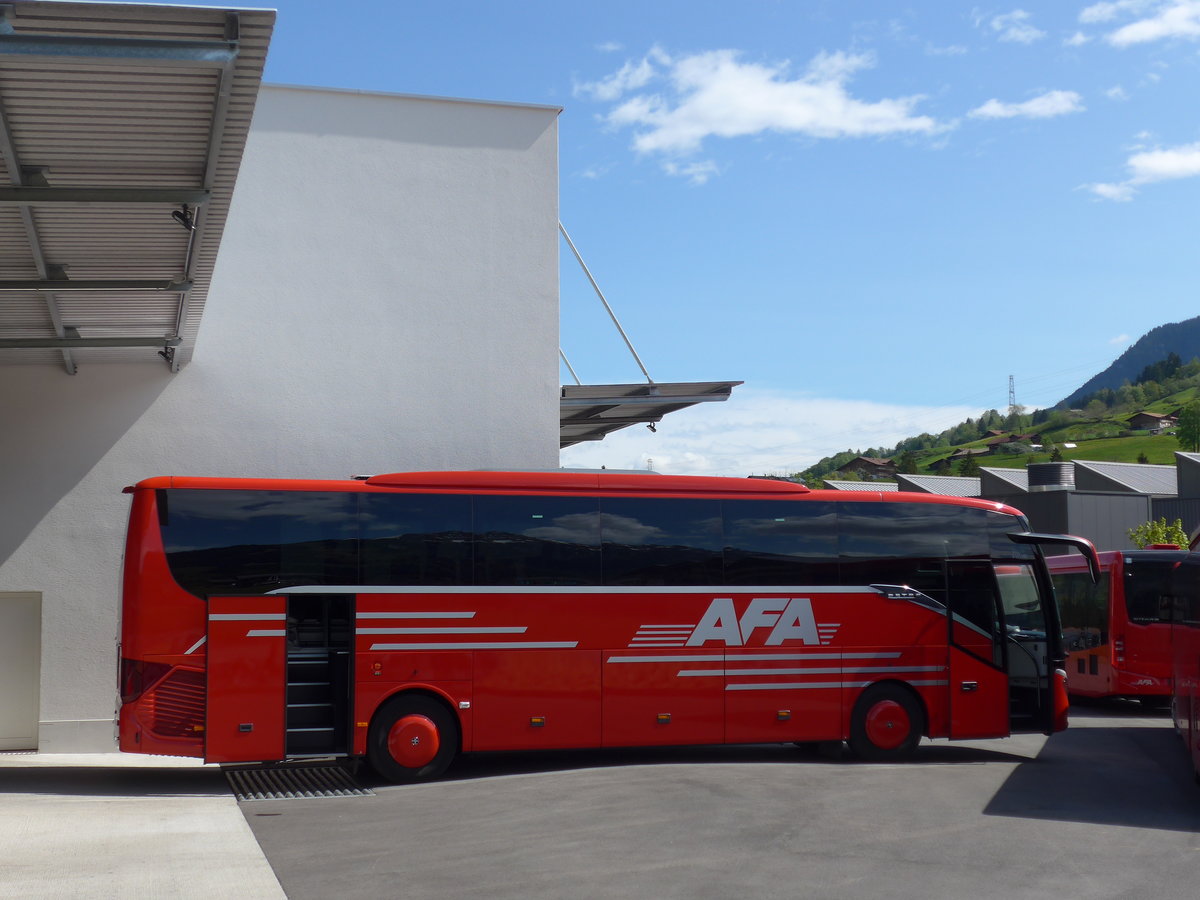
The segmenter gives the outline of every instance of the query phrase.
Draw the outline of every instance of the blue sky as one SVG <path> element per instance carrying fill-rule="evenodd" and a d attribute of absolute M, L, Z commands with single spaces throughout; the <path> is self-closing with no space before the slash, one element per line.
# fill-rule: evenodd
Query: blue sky
<path fill-rule="evenodd" d="M 563 465 L 724 474 L 796 472 L 836 450 L 886 445 L 924 430 L 937 431 L 1008 401 L 1008 377 L 1015 376 L 1018 403 L 1050 406 L 1111 362 L 1133 340 L 1155 326 L 1200 315 L 1196 297 L 1200 208 L 1200 0 L 963 4 L 918 0 L 904 4 L 862 0 L 690 2 L 409 2 L 282 0 L 265 76 L 271 82 L 559 105 L 561 217 L 656 381 L 744 380 L 731 399 L 667 417 L 654 434 L 639 426 L 563 453 Z M 562 348 L 586 383 L 637 382 L 643 378 L 565 245 L 561 248 Z"/>

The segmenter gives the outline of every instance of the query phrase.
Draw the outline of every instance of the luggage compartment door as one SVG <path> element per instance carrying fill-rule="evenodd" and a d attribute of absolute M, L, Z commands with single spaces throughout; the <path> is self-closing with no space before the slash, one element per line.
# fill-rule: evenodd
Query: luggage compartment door
<path fill-rule="evenodd" d="M 205 762 L 252 762 L 281 760 L 284 756 L 287 667 L 286 636 L 286 597 L 273 595 L 209 597 L 207 655 L 207 703 Z"/>

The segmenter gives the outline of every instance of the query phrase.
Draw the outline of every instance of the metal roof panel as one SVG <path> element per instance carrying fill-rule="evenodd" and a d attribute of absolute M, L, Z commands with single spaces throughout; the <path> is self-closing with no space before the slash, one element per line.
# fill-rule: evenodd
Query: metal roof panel
<path fill-rule="evenodd" d="M 0 260 L 0 281 L 97 280 L 191 281 L 191 291 L 9 292 L 0 283 L 0 338 L 62 338 L 73 327 L 83 339 L 116 335 L 132 337 L 180 335 L 170 364 L 175 371 L 191 358 L 257 94 L 275 16 L 274 11 L 100 3 L 20 2 L 8 5 L 0 40 L 0 236 L 7 251 Z M 77 348 L 68 350 L 0 349 L 0 364 L 65 364 L 73 372 L 73 362 L 161 362 L 153 348 Z M 208 203 L 191 209 L 196 228 L 189 232 L 171 217 L 181 206 L 175 202 L 151 202 L 134 191 L 149 189 L 209 190 Z M 125 188 L 123 199 L 80 205 L 55 190 Z M 28 194 L 4 194 L 32 187 L 49 189 L 26 206 Z"/>

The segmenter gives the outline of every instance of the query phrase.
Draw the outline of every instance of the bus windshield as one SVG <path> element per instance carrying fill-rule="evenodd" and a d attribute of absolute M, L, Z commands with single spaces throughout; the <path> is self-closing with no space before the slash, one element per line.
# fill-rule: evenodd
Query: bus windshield
<path fill-rule="evenodd" d="M 1040 593 L 1032 566 L 1028 564 L 1009 564 L 995 566 L 1007 632 L 1016 638 L 1045 639 L 1046 633 Z"/>
<path fill-rule="evenodd" d="M 1138 624 L 1147 624 L 1171 621 L 1176 574 L 1182 563 L 1180 559 L 1142 559 L 1126 557 L 1124 570 L 1126 609 L 1129 621 Z"/>

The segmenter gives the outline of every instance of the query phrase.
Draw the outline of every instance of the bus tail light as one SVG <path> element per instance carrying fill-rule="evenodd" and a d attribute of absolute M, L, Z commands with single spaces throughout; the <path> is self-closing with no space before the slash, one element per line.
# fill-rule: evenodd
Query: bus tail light
<path fill-rule="evenodd" d="M 1054 707 L 1054 720 L 1053 731 L 1058 732 L 1068 729 L 1069 709 L 1069 697 L 1067 687 L 1067 673 L 1062 669 L 1055 669 L 1054 674 L 1053 703 Z"/>
<path fill-rule="evenodd" d="M 147 689 L 166 675 L 171 668 L 169 664 L 122 658 L 121 663 L 121 670 L 120 689 L 122 703 L 129 703 L 138 699 Z"/>
<path fill-rule="evenodd" d="M 1125 663 L 1125 642 L 1123 638 L 1115 638 L 1113 642 L 1113 649 L 1115 661 L 1117 663 Z"/>

